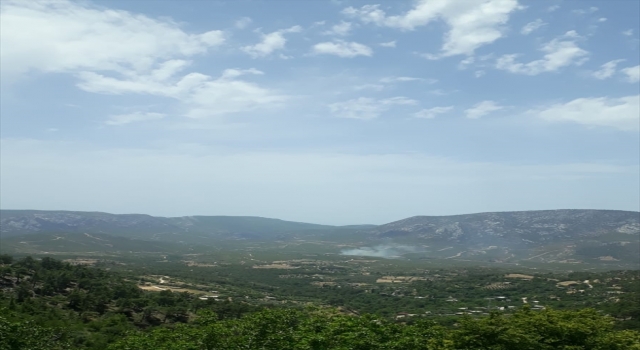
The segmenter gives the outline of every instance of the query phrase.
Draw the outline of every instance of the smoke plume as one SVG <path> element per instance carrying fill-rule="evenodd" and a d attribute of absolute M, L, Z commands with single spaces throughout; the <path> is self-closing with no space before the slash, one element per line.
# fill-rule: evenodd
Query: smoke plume
<path fill-rule="evenodd" d="M 363 256 L 377 257 L 388 258 L 397 258 L 406 253 L 418 252 L 420 250 L 416 247 L 407 245 L 395 244 L 382 244 L 371 247 L 361 247 L 359 248 L 342 250 L 340 255 Z"/>

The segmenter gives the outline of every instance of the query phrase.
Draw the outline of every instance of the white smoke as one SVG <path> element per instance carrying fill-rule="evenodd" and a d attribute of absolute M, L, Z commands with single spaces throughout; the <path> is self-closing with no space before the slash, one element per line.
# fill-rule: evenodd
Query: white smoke
<path fill-rule="evenodd" d="M 421 251 L 416 247 L 407 245 L 395 244 L 382 244 L 377 246 L 369 247 L 361 247 L 359 248 L 342 250 L 340 255 L 363 256 L 377 257 L 388 258 L 396 258 L 406 253 L 411 253 Z"/>

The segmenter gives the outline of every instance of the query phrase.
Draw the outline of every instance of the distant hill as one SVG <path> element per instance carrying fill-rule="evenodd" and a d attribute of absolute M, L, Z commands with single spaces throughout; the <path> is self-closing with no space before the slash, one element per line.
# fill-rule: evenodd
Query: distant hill
<path fill-rule="evenodd" d="M 158 217 L 136 214 L 120 215 L 96 212 L 1 210 L 0 215 L 0 235 L 4 251 L 7 245 L 19 251 L 127 251 L 166 251 L 185 249 L 185 245 L 163 245 L 159 242 L 181 243 L 195 247 L 211 247 L 226 241 L 243 242 L 294 242 L 313 241 L 349 255 L 404 256 L 420 259 L 446 259 L 508 263 L 532 262 L 574 264 L 589 263 L 614 265 L 619 267 L 640 266 L 640 212 L 602 210 L 557 210 L 483 213 L 448 216 L 417 216 L 378 226 L 368 225 L 334 226 L 294 222 L 259 217 L 219 216 Z M 344 243 L 354 249 L 346 249 Z"/>
<path fill-rule="evenodd" d="M 537 244 L 580 239 L 588 239 L 608 235 L 617 235 L 621 237 L 631 237 L 640 234 L 640 213 L 627 211 L 597 210 L 547 210 L 541 211 L 495 212 L 447 216 L 417 216 L 397 221 L 376 227 L 369 232 L 380 237 L 411 237 L 427 240 L 454 243 L 478 244 L 531 243 Z"/>
<path fill-rule="evenodd" d="M 113 214 L 98 212 L 55 211 L 17 210 L 0 210 L 0 235 L 4 238 L 29 234 L 55 232 L 100 233 L 124 236 L 137 239 L 194 242 L 203 238 L 246 239 L 266 239 L 270 240 L 284 238 L 293 233 L 301 231 L 326 230 L 336 228 L 332 226 L 312 224 L 257 217 L 239 216 L 197 216 L 175 217 L 157 217 L 139 214 Z"/>
<path fill-rule="evenodd" d="M 548 210 L 544 211 L 498 212 L 446 216 L 417 216 L 379 226 L 369 231 L 372 238 L 426 247 L 422 254 L 431 258 L 439 258 L 465 260 L 478 260 L 515 263 L 523 261 L 551 263 L 577 264 L 585 262 L 600 264 L 615 264 L 640 268 L 640 213 L 627 211 L 597 210 Z"/>
<path fill-rule="evenodd" d="M 0 249 L 3 253 L 46 254 L 61 252 L 66 253 L 127 253 L 131 252 L 140 253 L 174 253 L 179 251 L 188 250 L 185 246 L 169 242 L 147 241 L 131 239 L 125 237 L 102 234 L 74 233 L 41 233 L 22 236 L 15 236 L 2 239 L 2 245 Z"/>

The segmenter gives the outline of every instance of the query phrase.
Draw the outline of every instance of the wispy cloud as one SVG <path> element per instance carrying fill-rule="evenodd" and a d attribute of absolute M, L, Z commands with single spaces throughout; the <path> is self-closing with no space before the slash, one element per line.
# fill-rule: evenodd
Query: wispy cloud
<path fill-rule="evenodd" d="M 323 34 L 328 35 L 344 36 L 348 35 L 353 28 L 353 24 L 350 22 L 343 21 L 340 23 L 332 26 L 330 30 L 323 32 Z"/>
<path fill-rule="evenodd" d="M 462 70 L 466 69 L 475 62 L 475 58 L 474 56 L 470 56 L 460 61 L 458 65 L 458 69 Z"/>
<path fill-rule="evenodd" d="M 592 7 L 581 9 L 577 9 L 572 11 L 572 13 L 579 15 L 591 14 L 596 12 L 600 9 L 598 7 L 592 6 Z"/>
<path fill-rule="evenodd" d="M 546 25 L 548 24 L 541 19 L 535 19 L 537 20 L 527 23 L 521 30 L 521 34 L 526 35 L 527 35 L 541 28 Z"/>
<path fill-rule="evenodd" d="M 436 107 L 428 109 L 423 109 L 418 112 L 416 112 L 413 116 L 417 118 L 430 119 L 434 118 L 440 114 L 448 113 L 449 112 L 455 108 L 452 106 L 447 106 L 445 107 Z"/>
<path fill-rule="evenodd" d="M 314 45 L 312 51 L 316 54 L 324 54 L 333 55 L 345 58 L 351 58 L 359 56 L 366 56 L 368 57 L 373 55 L 373 50 L 369 47 L 363 44 L 355 42 L 348 42 L 340 40 L 330 42 L 325 42 L 319 43 Z"/>
<path fill-rule="evenodd" d="M 617 59 L 619 60 L 614 60 L 607 62 L 606 63 L 602 65 L 600 69 L 592 73 L 592 76 L 597 79 L 601 80 L 606 79 L 612 77 L 615 73 L 617 65 L 622 62 L 626 60 L 622 59 Z"/>
<path fill-rule="evenodd" d="M 434 83 L 438 81 L 434 79 L 427 79 L 414 77 L 400 76 L 392 76 L 390 77 L 385 77 L 381 79 L 380 78 L 380 82 L 385 83 L 409 82 L 418 81 L 425 81 L 429 83 Z"/>
<path fill-rule="evenodd" d="M 243 29 L 250 25 L 253 22 L 251 18 L 247 17 L 242 17 L 235 22 L 235 27 L 239 29 Z"/>
<path fill-rule="evenodd" d="M 82 81 L 77 85 L 83 90 L 96 93 L 109 94 L 119 94 L 126 93 L 145 94 L 172 98 L 180 102 L 185 110 L 184 115 L 193 118 L 199 118 L 211 116 L 218 116 L 254 110 L 258 108 L 268 108 L 277 106 L 286 101 L 289 97 L 249 81 L 238 78 L 247 75 L 259 75 L 263 73 L 256 69 L 227 69 L 217 78 L 198 73 L 190 73 L 178 79 L 166 74 L 157 75 L 132 76 L 127 79 L 118 79 L 91 72 L 85 72 L 77 76 Z"/>
<path fill-rule="evenodd" d="M 599 97 L 580 98 L 564 103 L 559 103 L 529 111 L 528 113 L 551 122 L 571 122 L 593 127 L 598 126 L 602 126 L 611 127 L 627 131 L 637 131 L 640 127 L 640 95 L 634 95 L 619 98 Z"/>
<path fill-rule="evenodd" d="M 632 67 L 628 67 L 620 70 L 626 77 L 625 78 L 626 81 L 632 83 L 636 83 L 640 81 L 640 65 Z"/>
<path fill-rule="evenodd" d="M 276 31 L 266 34 L 261 34 L 262 38 L 261 42 L 254 45 L 244 46 L 241 50 L 255 58 L 264 57 L 269 55 L 276 51 L 284 49 L 287 41 L 284 35 L 290 33 L 297 33 L 303 30 L 301 26 L 293 26 L 289 28 Z"/>
<path fill-rule="evenodd" d="M 332 113 L 337 116 L 343 118 L 366 120 L 375 119 L 388 110 L 393 106 L 402 105 L 416 105 L 418 101 L 400 96 L 396 97 L 381 99 L 377 99 L 361 97 L 356 99 L 330 104 L 329 107 Z"/>
<path fill-rule="evenodd" d="M 354 86 L 354 90 L 358 91 L 365 90 L 369 90 L 380 91 L 384 90 L 385 86 L 386 85 L 380 84 L 361 84 L 363 85 L 358 85 Z"/>
<path fill-rule="evenodd" d="M 385 47 L 391 48 L 396 47 L 396 41 L 391 41 L 387 42 L 384 42 L 379 44 L 380 46 Z"/>
<path fill-rule="evenodd" d="M 135 112 L 135 113 L 115 115 L 110 116 L 108 120 L 104 124 L 115 126 L 119 126 L 136 122 L 155 120 L 161 119 L 165 117 L 165 114 L 157 113 L 139 112 Z"/>
<path fill-rule="evenodd" d="M 496 69 L 505 70 L 512 73 L 530 75 L 536 75 L 547 72 L 552 72 L 571 65 L 581 65 L 585 60 L 589 53 L 578 46 L 576 40 L 580 39 L 575 31 L 569 31 L 563 35 L 544 44 L 539 50 L 545 53 L 544 58 L 526 63 L 517 62 L 516 59 L 519 55 L 515 54 L 509 54 L 501 56 L 496 62 Z"/>
<path fill-rule="evenodd" d="M 440 96 L 444 96 L 448 95 L 452 92 L 454 92 L 455 91 L 448 92 L 444 90 L 440 89 L 431 89 L 433 90 L 429 90 L 428 93 L 433 95 Z"/>
<path fill-rule="evenodd" d="M 492 112 L 500 110 L 505 107 L 501 106 L 493 101 L 489 100 L 485 100 L 476 104 L 472 107 L 465 110 L 465 114 L 467 118 L 472 119 L 477 119 L 484 116 L 489 114 Z"/>

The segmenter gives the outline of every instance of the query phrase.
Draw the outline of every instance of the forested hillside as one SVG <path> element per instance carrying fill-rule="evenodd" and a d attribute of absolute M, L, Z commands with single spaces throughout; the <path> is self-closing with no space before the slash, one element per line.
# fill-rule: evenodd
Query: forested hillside
<path fill-rule="evenodd" d="M 400 319 L 366 314 L 359 314 L 317 304 L 257 305 L 241 300 L 203 298 L 188 292 L 179 293 L 166 290 L 155 292 L 143 290 L 133 276 L 111 271 L 111 267 L 98 268 L 74 265 L 47 257 L 38 260 L 30 257 L 15 260 L 10 256 L 2 255 L 0 271 L 0 349 L 249 349 L 516 349 L 580 349 L 607 350 L 640 349 L 640 334 L 636 329 L 619 330 L 613 318 L 589 308 L 574 310 L 533 309 L 527 306 L 508 314 L 495 311 L 485 316 L 465 314 L 454 324 L 446 325 L 424 317 Z M 637 318 L 637 313 L 626 317 Z"/>

